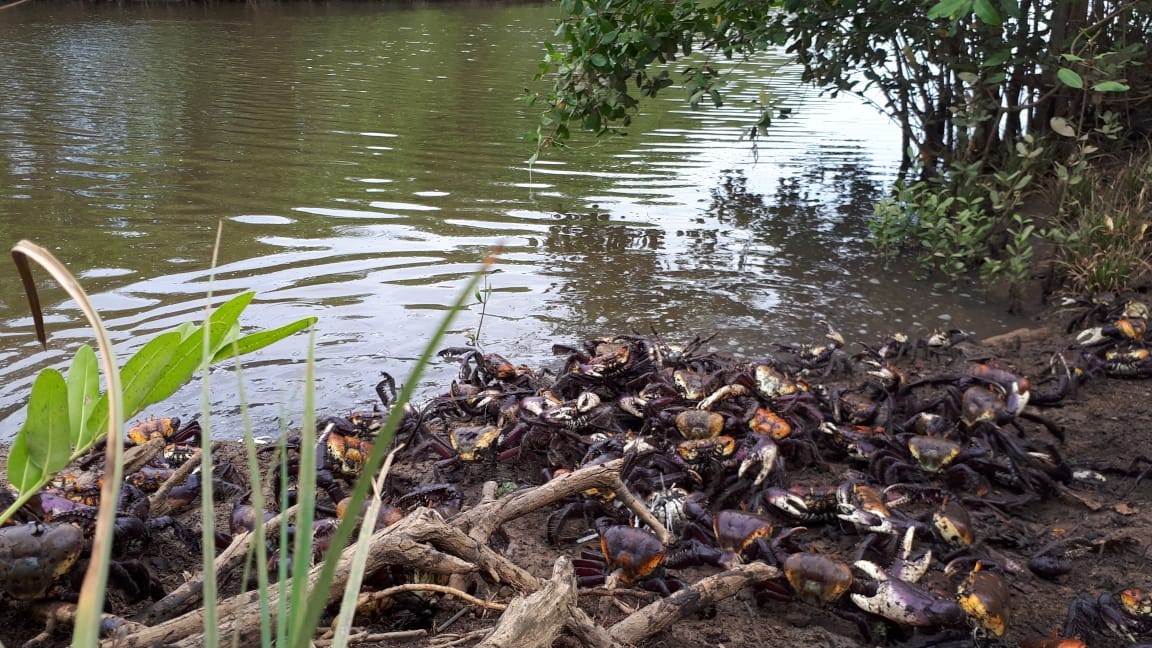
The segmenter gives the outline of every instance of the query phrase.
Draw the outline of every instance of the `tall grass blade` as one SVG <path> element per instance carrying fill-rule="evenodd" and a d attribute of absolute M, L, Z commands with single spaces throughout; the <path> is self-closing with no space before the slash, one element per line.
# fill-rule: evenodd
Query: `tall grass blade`
<path fill-rule="evenodd" d="M 107 385 L 108 400 L 107 431 L 104 476 L 90 562 L 84 576 L 78 603 L 72 646 L 79 648 L 95 647 L 98 643 L 100 622 L 109 570 L 112 538 L 123 468 L 120 434 L 123 408 L 118 362 L 110 340 L 98 313 L 79 284 L 63 264 L 45 249 L 23 239 L 11 250 L 29 298 L 38 335 L 42 344 L 46 344 L 42 315 L 31 274 L 29 261 L 33 261 L 45 269 L 78 304 L 96 334 L 98 350 Z"/>
<path fill-rule="evenodd" d="M 350 573 L 345 588 L 331 645 L 337 648 L 344 648 L 348 643 L 353 619 L 366 564 L 371 539 L 375 532 L 376 520 L 382 507 L 382 493 L 385 480 L 389 472 L 396 453 L 403 449 L 403 443 L 390 451 L 379 474 L 372 483 L 373 494 L 371 503 L 361 522 L 361 526 L 353 556 Z M 345 514 L 355 516 L 354 511 Z"/>
<path fill-rule="evenodd" d="M 456 315 L 462 310 L 499 252 L 498 247 L 490 253 L 460 292 L 432 337 L 428 342 L 416 364 L 404 384 L 380 432 L 351 493 L 347 510 L 360 511 L 374 476 L 383 464 L 386 455 L 405 412 L 406 407 L 425 368 L 429 365 Z M 307 648 L 311 645 L 312 635 L 325 606 L 327 596 L 318 596 L 309 597 L 307 609 L 293 609 L 293 618 L 299 617 L 290 640 L 290 645 L 295 648 Z M 345 516 L 330 540 L 328 553 L 335 556 L 347 545 L 358 516 Z M 316 592 L 328 592 L 336 570 L 337 560 L 325 560 L 314 586 Z"/>
<path fill-rule="evenodd" d="M 212 312 L 213 285 L 224 221 L 219 221 L 209 271 L 204 317 L 203 334 L 199 341 L 194 334 L 183 341 L 176 355 L 179 359 L 181 352 L 188 353 L 188 359 L 182 363 L 197 361 L 202 375 L 201 450 L 201 493 L 202 529 L 201 542 L 203 573 L 203 597 L 204 605 L 203 628 L 204 646 L 215 648 L 219 645 L 216 572 L 213 568 L 215 556 L 215 529 L 212 448 L 210 373 L 209 368 L 218 344 L 223 344 L 224 338 L 237 323 L 241 312 L 251 301 L 252 296 L 240 299 L 234 298 Z M 185 347 L 191 347 L 200 353 L 194 359 L 190 350 L 186 352 Z M 195 344 L 189 345 L 190 341 L 199 342 L 199 349 L 195 349 Z M 220 334 L 219 342 L 213 338 Z M 158 390 L 163 391 L 158 382 Z"/>
<path fill-rule="evenodd" d="M 297 478 L 297 494 L 296 501 L 298 508 L 291 568 L 292 572 L 291 595 L 289 606 L 289 636 L 310 635 L 315 625 L 304 627 L 305 617 L 302 613 L 308 604 L 308 578 L 313 555 L 313 522 L 315 517 L 317 449 L 315 410 L 315 358 L 314 353 L 315 335 L 314 328 L 310 333 L 305 373 L 304 396 L 304 408 L 300 435 L 299 462 Z M 323 434 L 330 434 L 333 424 L 329 424 Z"/>
<path fill-rule="evenodd" d="M 271 623 L 271 610 L 268 592 L 268 561 L 263 514 L 265 507 L 262 479 L 252 425 L 247 404 L 246 392 L 244 386 L 242 364 L 238 359 L 239 353 L 234 342 L 232 346 L 238 389 L 237 391 L 244 435 L 244 445 L 250 486 L 249 501 L 254 511 L 254 538 L 253 547 L 255 555 L 255 571 L 259 590 L 260 610 L 261 647 L 270 648 L 273 642 Z M 249 581 L 246 575 L 242 581 L 245 587 Z"/>

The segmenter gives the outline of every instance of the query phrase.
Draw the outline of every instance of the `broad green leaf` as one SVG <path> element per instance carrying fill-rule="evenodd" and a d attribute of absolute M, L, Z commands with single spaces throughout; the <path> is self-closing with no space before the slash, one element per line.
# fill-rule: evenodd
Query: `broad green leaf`
<path fill-rule="evenodd" d="M 151 340 L 127 361 L 121 371 L 123 397 L 126 418 L 133 416 L 146 406 L 141 399 L 163 375 L 169 371 L 173 356 L 179 346 L 187 342 L 181 340 L 179 333 L 172 331 L 162 334 Z M 192 334 L 191 338 L 200 336 Z"/>
<path fill-rule="evenodd" d="M 73 449 L 87 444 L 85 443 L 89 437 L 85 434 L 87 418 L 93 409 L 100 394 L 98 360 L 94 351 L 89 345 L 85 344 L 78 349 L 68 370 L 66 378 L 69 408 L 70 434 L 70 443 Z"/>
<path fill-rule="evenodd" d="M 215 309 L 209 317 L 209 321 L 216 322 L 225 323 L 229 325 L 237 324 L 240 316 L 243 311 L 251 302 L 255 296 L 255 292 L 249 291 L 237 295 Z"/>
<path fill-rule="evenodd" d="M 32 465 L 29 459 L 26 434 L 18 433 L 9 450 L 7 465 L 7 478 L 9 483 L 22 493 L 37 487 L 40 483 L 39 479 L 42 473 Z"/>
<path fill-rule="evenodd" d="M 163 371 L 150 383 L 139 383 L 134 387 L 138 390 L 132 394 L 133 401 L 138 403 L 140 409 L 165 399 L 175 393 L 182 386 L 190 380 L 203 360 L 204 335 L 201 331 L 183 340 L 171 355 Z M 221 342 L 232 327 L 231 323 L 209 321 L 209 348 L 215 348 Z M 125 378 L 124 398 L 129 403 L 129 389 Z"/>
<path fill-rule="evenodd" d="M 1098 92 L 1126 92 L 1131 88 L 1127 85 L 1117 81 L 1108 80 L 1094 84 L 1092 89 Z"/>
<path fill-rule="evenodd" d="M 306 329 L 317 322 L 317 317 L 307 317 L 287 325 L 274 329 L 255 333 L 236 339 L 233 344 L 228 345 L 218 351 L 212 359 L 213 363 L 233 355 L 233 347 L 238 355 L 244 355 L 263 348 L 270 345 L 295 333 Z"/>
<path fill-rule="evenodd" d="M 1067 86 L 1077 89 L 1082 89 L 1084 86 L 1083 78 L 1079 74 L 1072 70 L 1067 68 L 1060 68 L 1057 72 L 1058 79 Z"/>
<path fill-rule="evenodd" d="M 180 334 L 181 341 L 182 340 L 190 335 L 195 331 L 198 330 L 198 326 L 193 322 L 184 322 L 176 327 L 173 331 Z"/>
<path fill-rule="evenodd" d="M 1082 62 L 1086 59 L 1069 53 L 1061 54 L 1061 58 L 1069 62 Z"/>
<path fill-rule="evenodd" d="M 9 478 L 22 494 L 28 488 L 36 488 L 43 476 L 53 474 L 66 466 L 71 457 L 68 388 L 64 376 L 54 369 L 45 369 L 39 373 L 33 385 L 28 404 L 27 417 L 18 434 L 9 458 Z"/>
<path fill-rule="evenodd" d="M 974 11 L 979 19 L 987 25 L 998 26 L 1002 25 L 1002 19 L 990 0 L 975 0 L 973 7 Z"/>

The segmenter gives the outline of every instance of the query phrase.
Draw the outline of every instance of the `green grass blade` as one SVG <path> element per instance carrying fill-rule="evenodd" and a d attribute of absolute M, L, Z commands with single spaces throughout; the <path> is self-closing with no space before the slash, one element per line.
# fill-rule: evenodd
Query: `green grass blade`
<path fill-rule="evenodd" d="M 373 478 L 383 463 L 408 403 L 423 372 L 432 360 L 457 313 L 464 308 L 488 268 L 494 261 L 495 251 L 484 260 L 483 266 L 474 273 L 458 295 L 436 331 L 428 342 L 416 364 L 404 384 L 378 436 L 361 475 L 351 493 L 347 510 L 360 511 Z M 293 611 L 294 617 L 298 617 L 297 629 L 290 638 L 290 645 L 296 648 L 309 648 L 313 632 L 326 605 L 326 596 L 309 597 L 307 609 Z M 331 538 L 328 553 L 335 556 L 347 545 L 358 516 L 346 516 Z M 314 587 L 314 591 L 325 593 L 329 591 L 336 569 L 337 560 L 325 560 Z"/>
<path fill-rule="evenodd" d="M 201 489 L 202 533 L 201 540 L 203 575 L 203 647 L 217 648 L 219 641 L 216 574 L 213 568 L 215 556 L 214 507 L 213 487 L 210 367 L 216 345 L 221 343 L 237 323 L 240 314 L 253 297 L 254 293 L 245 293 L 227 302 L 215 311 L 211 311 L 212 289 L 223 227 L 223 221 L 219 221 L 210 265 L 205 310 L 205 321 L 200 335 L 192 335 L 182 341 L 173 358 L 172 372 L 177 380 L 185 372 L 190 377 L 198 366 L 202 374 L 201 405 Z M 161 394 L 170 387 L 173 393 L 188 379 L 182 380 L 173 386 L 161 378 L 143 398 Z"/>
<path fill-rule="evenodd" d="M 290 636 L 311 635 L 311 628 L 304 626 L 306 616 L 301 613 L 309 603 L 308 575 L 311 565 L 313 540 L 312 531 L 315 512 L 316 490 L 317 443 L 314 398 L 315 370 L 314 343 L 315 332 L 311 329 L 307 360 L 305 365 L 304 408 L 300 434 L 299 465 L 296 500 L 298 507 L 295 539 L 292 556 L 292 574 L 290 610 Z"/>
<path fill-rule="evenodd" d="M 263 648 L 272 647 L 271 608 L 268 592 L 268 560 L 263 515 L 265 504 L 259 463 L 243 378 L 242 364 L 238 359 L 239 351 L 234 341 L 232 347 L 237 383 L 239 404 L 244 432 L 244 443 L 250 488 L 249 500 L 255 511 L 254 539 L 253 543 L 255 563 L 254 567 L 257 577 L 257 585 L 259 589 L 261 642 Z M 247 584 L 247 576 L 241 582 Z"/>

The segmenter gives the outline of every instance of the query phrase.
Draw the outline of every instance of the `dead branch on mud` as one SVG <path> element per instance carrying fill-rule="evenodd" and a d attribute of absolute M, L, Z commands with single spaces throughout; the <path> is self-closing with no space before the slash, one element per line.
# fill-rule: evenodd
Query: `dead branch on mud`
<path fill-rule="evenodd" d="M 621 459 L 576 471 L 537 487 L 523 490 L 498 500 L 485 499 L 476 507 L 446 522 L 430 509 L 419 509 L 372 537 L 366 571 L 375 571 L 386 565 L 400 565 L 434 573 L 461 575 L 479 572 L 492 583 L 508 585 L 524 595 L 513 600 L 490 636 L 483 641 L 485 646 L 542 645 L 523 638 L 530 621 L 533 636 L 558 635 L 565 627 L 587 645 L 610 647 L 614 639 L 576 606 L 576 587 L 570 559 L 558 560 L 552 579 L 544 582 L 489 547 L 486 541 L 500 525 L 593 488 L 611 491 L 667 544 L 674 539 L 622 482 L 620 472 L 625 460 Z M 199 645 L 204 610 L 195 610 L 170 619 L 200 600 L 202 577 L 196 577 L 154 605 L 141 618 L 151 622 L 165 621 L 114 642 L 118 648 L 132 648 L 164 643 L 183 646 Z M 259 613 L 259 594 L 249 591 L 218 603 L 220 633 L 246 643 L 258 639 L 259 625 L 251 622 Z M 213 565 L 220 577 L 242 564 L 254 534 L 238 536 Z M 335 576 L 327 594 L 329 606 L 339 599 L 348 576 L 354 546 L 341 553 Z M 728 589 L 702 589 L 691 602 L 681 597 L 683 607 L 717 599 L 735 585 L 727 584 Z M 653 608 L 654 603 L 635 614 L 650 610 L 654 620 L 643 622 L 651 627 L 662 627 L 663 619 L 685 613 Z M 542 629 L 541 604 L 556 609 L 546 632 Z M 266 593 L 274 600 L 289 583 L 271 585 Z M 270 534 L 280 527 L 276 517 L 264 525 Z M 321 567 L 314 567 L 309 574 L 309 585 L 315 582 Z M 753 576 L 732 577 L 732 582 L 750 582 Z M 632 637 L 637 631 L 629 630 L 621 636 Z"/>
<path fill-rule="evenodd" d="M 572 611 L 577 606 L 577 585 L 571 559 L 562 555 L 555 562 L 551 579 L 545 582 L 539 590 L 530 595 L 517 597 L 510 602 L 495 628 L 475 648 L 548 648 L 572 620 Z M 604 640 L 596 645 L 610 646 L 611 642 L 602 630 L 598 630 Z"/>
<path fill-rule="evenodd" d="M 705 607 L 732 596 L 745 587 L 754 584 L 761 584 L 780 577 L 780 570 L 764 563 L 757 562 L 747 564 L 704 578 L 688 587 L 678 591 L 666 598 L 658 600 L 630 615 L 611 627 L 609 631 L 612 639 L 620 643 L 633 645 L 668 628 L 676 621 Z"/>

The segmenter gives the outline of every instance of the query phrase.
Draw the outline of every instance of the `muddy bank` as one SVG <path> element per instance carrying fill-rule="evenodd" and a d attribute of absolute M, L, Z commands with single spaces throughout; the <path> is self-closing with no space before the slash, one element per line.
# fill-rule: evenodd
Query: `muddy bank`
<path fill-rule="evenodd" d="M 794 407 L 783 414 L 797 426 L 796 438 L 812 434 L 812 444 L 780 443 L 784 463 L 757 488 L 798 486 L 815 490 L 850 483 L 872 486 L 882 492 L 886 479 L 915 484 L 926 496 L 906 505 L 891 501 L 894 520 L 928 523 L 941 504 L 935 494 L 946 491 L 970 513 L 975 543 L 964 549 L 917 535 L 917 552 L 932 549 L 934 557 L 921 585 L 949 597 L 968 572 L 945 573 L 946 563 L 956 556 L 978 558 L 1001 577 L 1007 602 L 1004 646 L 1047 635 L 1063 625 L 1070 602 L 1082 593 L 1095 597 L 1133 587 L 1152 588 L 1148 550 L 1152 529 L 1152 479 L 1138 479 L 1149 464 L 1132 464 L 1135 457 L 1148 457 L 1152 431 L 1152 381 L 1096 377 L 1055 407 L 1031 407 L 1064 434 L 1062 441 L 1043 424 L 1024 419 L 1022 437 L 1008 426 L 1004 432 L 1035 454 L 1051 447 L 1077 477 L 1035 477 L 1027 486 L 972 459 L 974 473 L 926 474 L 921 470 L 861 461 L 827 443 L 809 420 L 818 414 L 799 415 Z M 786 580 L 778 577 L 773 587 L 754 586 L 692 613 L 641 642 L 641 646 L 756 645 L 773 639 L 797 645 L 860 646 L 859 612 L 849 603 L 817 605 L 771 595 L 768 590 L 788 592 Z M 393 487 L 400 494 L 434 483 L 450 482 L 462 492 L 464 516 L 481 502 L 483 483 L 495 479 L 504 490 L 526 490 L 542 483 L 541 468 L 583 456 L 592 438 L 574 430 L 563 444 L 534 431 L 524 435 L 521 456 L 498 462 L 479 461 L 453 471 L 432 450 L 401 457 L 394 470 Z M 774 539 L 785 529 L 804 525 L 778 548 L 784 553 L 810 551 L 848 562 L 859 555 L 886 566 L 897 551 L 883 532 L 870 541 L 867 529 L 836 517 L 800 520 L 753 497 L 757 489 L 725 481 L 725 475 L 696 476 L 715 467 L 701 462 L 686 477 L 667 467 L 661 474 L 732 509 L 756 507 L 775 525 Z M 956 374 L 974 365 L 968 359 L 993 356 L 1036 382 L 1036 393 L 1050 392 L 1054 385 L 1039 381 L 1050 372 L 1052 354 L 1067 349 L 1073 338 L 1062 331 L 1067 318 L 1048 314 L 1034 328 L 979 342 L 962 342 L 963 358 L 917 352 L 891 361 L 912 380 Z M 611 505 L 573 516 L 554 544 L 546 531 L 564 500 L 509 520 L 497 536 L 500 553 L 515 566 L 541 578 L 550 578 L 557 556 L 599 552 L 596 541 L 581 543 L 596 516 L 623 522 L 627 516 Z M 441 627 L 463 610 L 438 638 L 411 639 L 411 645 L 443 645 L 449 638 L 495 626 L 501 613 L 444 597 L 418 612 L 384 613 L 359 625 L 369 634 L 418 626 Z M 169 531 L 158 532 L 139 554 L 170 593 L 200 568 L 191 551 Z M 659 596 L 640 589 L 609 597 L 601 585 L 579 594 L 579 606 L 596 627 L 608 629 Z M 864 616 L 873 641 L 896 645 L 971 644 L 968 621 L 957 625 L 954 632 L 911 631 Z M 21 645 L 44 628 L 21 603 L 0 603 L 0 636 L 6 646 Z M 666 569 L 665 575 L 689 586 L 721 571 L 721 567 L 685 560 L 683 539 L 668 554 L 684 565 Z M 861 385 L 877 367 L 856 362 L 853 373 L 822 376 L 816 367 L 806 379 L 809 385 L 847 388 Z M 517 594 L 514 587 L 467 579 L 454 582 L 483 599 L 507 604 Z M 429 418 L 429 432 L 447 440 L 447 425 L 476 425 L 483 414 L 475 412 L 468 418 L 443 408 L 440 421 Z M 616 415 L 621 427 L 671 436 L 669 415 L 658 427 Z M 114 591 L 110 609 L 129 618 L 147 608 L 148 603 L 128 603 Z M 758 357 L 796 363 L 796 356 L 767 343 Z M 224 443 L 217 459 L 243 466 L 239 446 Z M 234 502 L 225 500 L 216 508 L 216 523 L 226 529 Z M 1126 646 L 1128 641 L 1100 632 L 1090 646 Z M 225 595 L 240 591 L 238 569 L 222 579 Z M 750 396 L 738 394 L 711 407 L 728 417 L 732 404 Z M 589 378 L 561 390 L 598 391 L 597 379 Z M 1031 570 L 1028 562 L 1038 556 L 1060 562 L 1049 569 Z M 946 396 L 946 388 L 917 391 L 922 402 Z M 179 516 L 187 527 L 199 525 L 199 511 L 189 510 Z M 525 389 L 547 379 L 534 367 L 535 378 L 517 384 Z M 561 635 L 557 645 L 579 645 L 569 630 Z M 678 536 L 708 539 L 706 530 L 677 532 Z M 646 483 L 631 484 L 640 494 L 654 489 L 651 475 Z M 669 456 L 680 442 L 653 443 Z M 816 400 L 819 416 L 830 420 L 835 413 Z M 60 633 L 42 645 L 66 645 L 66 634 Z M 674 398 L 662 407 L 688 407 Z M 729 427 L 722 431 L 737 436 L 748 433 Z M 856 579 L 864 585 L 871 580 L 857 570 Z M 756 476 L 761 466 L 752 464 L 747 475 Z M 881 341 L 860 340 L 876 349 Z M 518 381 L 514 367 L 506 380 Z M 849 340 L 845 350 L 861 349 Z M 804 453 L 811 445 L 819 456 Z M 478 634 L 461 645 L 480 641 Z M 191 413 L 155 412 L 159 416 Z M 735 472 L 735 463 L 720 470 Z"/>

